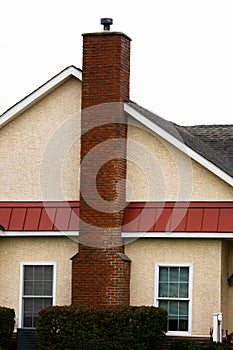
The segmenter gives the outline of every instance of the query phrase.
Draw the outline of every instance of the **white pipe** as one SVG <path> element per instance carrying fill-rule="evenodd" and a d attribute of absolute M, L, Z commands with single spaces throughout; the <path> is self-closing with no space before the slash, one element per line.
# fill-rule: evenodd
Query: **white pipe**
<path fill-rule="evenodd" d="M 218 342 L 222 343 L 222 313 L 214 313 L 213 316 L 213 340 L 214 342 Z"/>

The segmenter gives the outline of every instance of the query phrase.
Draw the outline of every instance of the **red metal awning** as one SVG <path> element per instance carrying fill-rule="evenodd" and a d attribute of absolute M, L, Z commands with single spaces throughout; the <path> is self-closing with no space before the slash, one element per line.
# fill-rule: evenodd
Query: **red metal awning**
<path fill-rule="evenodd" d="M 0 223 L 5 229 L 11 231 L 57 231 L 61 230 L 68 231 L 74 231 L 79 229 L 79 202 L 9 202 L 0 202 Z"/>
<path fill-rule="evenodd" d="M 126 207 L 123 224 L 123 231 L 132 232 L 212 232 L 233 232 L 233 202 L 164 202 L 166 203 L 150 202 L 146 203 L 144 202 L 138 203 L 131 203 Z"/>
<path fill-rule="evenodd" d="M 233 232 L 233 202 L 167 202 L 163 203 L 159 202 L 131 202 L 126 207 L 124 213 L 124 217 L 122 230 L 126 232 Z M 0 224 L 8 231 L 75 231 L 79 229 L 79 201 L 71 202 L 0 202 Z"/>

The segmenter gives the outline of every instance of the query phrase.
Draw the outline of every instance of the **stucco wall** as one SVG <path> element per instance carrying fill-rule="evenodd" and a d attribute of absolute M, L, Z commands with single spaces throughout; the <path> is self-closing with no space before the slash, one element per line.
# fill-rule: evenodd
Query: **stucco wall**
<path fill-rule="evenodd" d="M 70 258 L 76 254 L 78 249 L 77 244 L 72 240 L 66 237 L 46 238 L 28 238 L 20 237 L 18 238 L 1 238 L 0 243 L 0 287 L 0 305 L 8 307 L 14 308 L 16 312 L 16 328 L 18 324 L 19 310 L 20 276 L 20 262 L 56 262 L 56 305 L 69 305 L 71 302 L 71 267 L 72 267 Z"/>
<path fill-rule="evenodd" d="M 223 282 L 222 280 L 223 287 L 222 285 L 223 291 L 222 299 L 223 307 L 224 307 L 223 312 L 225 311 L 225 317 L 228 321 L 223 325 L 225 330 L 227 328 L 229 333 L 233 332 L 233 287 L 228 286 L 227 283 L 227 278 L 233 274 L 233 242 L 228 240 L 225 244 L 225 259 L 226 261 L 228 257 L 228 268 L 227 273 L 223 274 Z M 223 320 L 224 318 L 224 313 L 223 315 Z"/>
<path fill-rule="evenodd" d="M 228 321 L 228 283 L 227 283 L 229 255 L 228 246 L 229 242 L 225 241 L 222 241 L 222 245 L 221 270 L 221 288 L 220 292 L 221 298 L 221 311 L 223 314 L 223 329 L 227 329 L 226 328 Z"/>
<path fill-rule="evenodd" d="M 182 264 L 193 264 L 192 309 L 192 334 L 209 336 L 209 330 L 212 325 L 212 313 L 221 311 L 221 300 L 220 296 L 221 284 L 221 259 L 222 245 L 221 240 L 216 240 L 172 239 L 139 239 L 130 244 L 126 244 L 126 254 L 132 260 L 131 264 L 131 305 L 154 305 L 155 263 Z"/>
<path fill-rule="evenodd" d="M 0 186 L 1 200 L 62 200 L 66 199 L 73 200 L 78 200 L 79 178 L 78 174 L 79 168 L 79 138 L 78 131 L 80 127 L 81 82 L 77 79 L 72 77 L 66 81 L 35 104 L 6 125 L 0 131 L 0 139 L 1 177 Z M 77 142 L 72 146 L 74 138 Z"/>
<path fill-rule="evenodd" d="M 225 277 L 232 273 L 232 254 L 228 255 L 227 242 L 222 245 L 221 240 L 198 240 L 190 239 L 182 240 L 165 239 L 140 239 L 126 245 L 125 253 L 131 258 L 131 305 L 154 305 L 155 263 L 182 264 L 193 264 L 192 313 L 192 334 L 209 336 L 209 329 L 212 325 L 212 313 L 223 311 L 224 329 L 231 329 L 231 321 L 233 317 L 232 288 L 227 286 Z M 77 253 L 77 243 L 67 237 L 59 238 L 26 238 L 20 237 L 18 238 L 1 238 L 0 243 L 1 252 L 0 257 L 0 268 L 1 272 L 0 279 L 0 305 L 12 307 L 16 310 L 18 324 L 19 306 L 20 262 L 57 262 L 56 305 L 62 305 L 71 303 L 71 263 L 70 258 Z M 227 304 L 226 295 L 228 294 L 229 304 Z M 228 270 L 228 260 L 230 265 Z M 223 276 L 221 281 L 221 271 Z M 220 295 L 222 290 L 222 299 Z"/>
<path fill-rule="evenodd" d="M 195 161 L 192 160 L 183 153 L 159 137 L 157 137 L 139 123 L 130 118 L 128 132 L 128 148 L 127 191 L 127 200 L 137 201 L 154 200 L 185 200 L 199 201 L 204 200 L 210 201 L 219 200 L 224 200 L 228 201 L 233 199 L 233 188 Z"/>
<path fill-rule="evenodd" d="M 75 78 L 70 78 L 0 130 L 0 139 L 1 177 L 0 186 L 1 200 L 79 200 L 79 161 L 80 141 L 79 137 L 80 125 L 81 82 Z M 137 201 L 154 200 L 233 200 L 233 188 L 175 148 L 143 127 L 137 122 L 130 118 L 128 131 L 127 200 Z"/>

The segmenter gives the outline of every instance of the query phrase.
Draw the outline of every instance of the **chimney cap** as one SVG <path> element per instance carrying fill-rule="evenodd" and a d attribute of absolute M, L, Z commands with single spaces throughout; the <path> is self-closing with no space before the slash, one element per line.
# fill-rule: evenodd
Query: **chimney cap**
<path fill-rule="evenodd" d="M 113 23 L 113 19 L 111 18 L 101 18 L 101 23 L 104 27 L 104 30 L 110 30 L 110 27 Z"/>

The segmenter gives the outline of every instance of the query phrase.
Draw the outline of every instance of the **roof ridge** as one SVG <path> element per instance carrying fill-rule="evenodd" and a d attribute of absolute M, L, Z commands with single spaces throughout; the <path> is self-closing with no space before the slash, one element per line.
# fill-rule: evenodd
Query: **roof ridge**
<path fill-rule="evenodd" d="M 219 127 L 217 128 L 222 127 L 233 127 L 233 124 L 202 124 L 198 125 L 194 125 L 188 126 L 190 125 L 184 126 L 182 127 L 193 128 L 199 127 L 202 128 L 208 128 Z"/>

